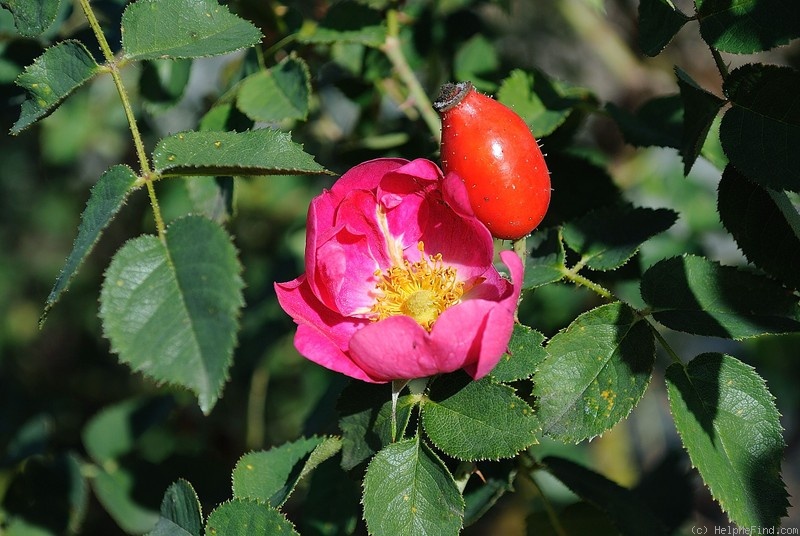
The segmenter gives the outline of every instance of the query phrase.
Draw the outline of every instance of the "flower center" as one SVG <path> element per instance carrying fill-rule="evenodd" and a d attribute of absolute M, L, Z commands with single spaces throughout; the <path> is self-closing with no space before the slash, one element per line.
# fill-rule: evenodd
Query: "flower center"
<path fill-rule="evenodd" d="M 376 271 L 375 275 L 379 279 L 376 287 L 379 295 L 371 311 L 374 315 L 373 319 L 377 321 L 391 316 L 407 315 L 429 331 L 437 318 L 444 310 L 458 302 L 463 293 L 464 283 L 456 281 L 456 268 L 443 266 L 441 254 L 436 254 L 414 263 L 404 260 L 402 266 L 393 266 L 384 272 Z M 424 246 L 421 241 L 418 245 L 421 252 Z"/>

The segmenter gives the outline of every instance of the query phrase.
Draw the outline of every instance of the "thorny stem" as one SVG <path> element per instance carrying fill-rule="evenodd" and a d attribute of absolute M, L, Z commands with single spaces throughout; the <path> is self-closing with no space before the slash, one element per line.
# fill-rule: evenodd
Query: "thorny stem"
<path fill-rule="evenodd" d="M 577 272 L 584 266 L 579 262 L 576 266 L 569 270 L 564 271 L 563 274 L 569 281 L 578 285 L 583 286 L 591 290 L 600 296 L 608 300 L 614 300 L 615 298 L 611 291 L 581 275 Z"/>
<path fill-rule="evenodd" d="M 165 234 L 165 226 L 153 184 L 153 175 L 131 103 L 121 77 L 119 66 L 103 33 L 98 20 L 90 5 L 90 0 L 79 0 L 80 5 L 99 44 L 106 62 L 104 69 L 110 73 L 118 92 L 129 125 L 140 167 L 141 178 L 146 185 L 154 215 L 156 226 L 159 236 L 163 238 Z"/>
<path fill-rule="evenodd" d="M 423 88 L 407 61 L 402 51 L 399 35 L 400 26 L 397 9 L 390 9 L 387 13 L 387 37 L 381 49 L 387 56 L 398 75 L 409 91 L 409 98 L 417 109 L 436 140 L 440 138 L 440 120 Z"/>

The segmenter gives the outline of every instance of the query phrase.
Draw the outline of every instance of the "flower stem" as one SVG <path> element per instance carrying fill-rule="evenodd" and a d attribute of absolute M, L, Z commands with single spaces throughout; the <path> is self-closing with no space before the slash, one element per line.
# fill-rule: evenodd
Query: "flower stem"
<path fill-rule="evenodd" d="M 525 472 L 524 473 L 527 479 L 533 486 L 535 490 L 541 499 L 545 509 L 548 518 L 555 533 L 559 536 L 567 536 L 567 533 L 560 521 L 557 514 L 550 501 L 546 496 L 532 474 Z"/>
<path fill-rule="evenodd" d="M 121 77 L 119 66 L 103 33 L 98 20 L 92 9 L 88 0 L 79 0 L 80 5 L 99 44 L 106 62 L 105 68 L 111 75 L 119 95 L 130 129 L 139 162 L 141 175 L 147 187 L 159 236 L 163 238 L 165 234 L 165 227 L 153 185 L 153 180 L 155 176 L 151 170 L 143 140 L 137 124 L 131 103 Z"/>
<path fill-rule="evenodd" d="M 386 40 L 380 48 L 390 61 L 401 80 L 407 87 L 412 104 L 416 107 L 437 142 L 440 137 L 440 120 L 432 105 L 430 100 L 410 66 L 402 50 L 399 35 L 400 24 L 398 18 L 398 13 L 396 9 L 390 9 L 387 13 L 387 33 Z"/>

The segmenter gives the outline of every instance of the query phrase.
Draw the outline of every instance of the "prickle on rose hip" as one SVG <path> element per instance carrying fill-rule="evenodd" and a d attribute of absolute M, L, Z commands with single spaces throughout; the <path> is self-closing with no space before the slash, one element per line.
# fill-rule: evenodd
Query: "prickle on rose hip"
<path fill-rule="evenodd" d="M 442 119 L 441 155 L 443 172 L 458 174 L 466 185 L 470 202 L 477 218 L 486 225 L 495 238 L 517 240 L 527 235 L 542 222 L 549 205 L 551 192 L 549 172 L 538 144 L 524 120 L 511 109 L 491 98 L 476 91 L 470 82 L 444 83 L 434 104 Z"/>

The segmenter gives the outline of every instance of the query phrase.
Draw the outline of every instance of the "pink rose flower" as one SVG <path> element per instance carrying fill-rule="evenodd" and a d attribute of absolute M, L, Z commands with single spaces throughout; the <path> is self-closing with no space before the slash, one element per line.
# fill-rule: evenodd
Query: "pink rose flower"
<path fill-rule="evenodd" d="M 369 161 L 352 168 L 311 203 L 308 214 L 305 259 L 306 273 L 292 281 L 275 285 L 280 305 L 299 325 L 293 342 L 300 354 L 319 365 L 357 379 L 375 383 L 424 377 L 463 369 L 476 380 L 490 372 L 506 350 L 513 329 L 514 315 L 522 284 L 523 262 L 510 250 L 500 253 L 511 274 L 511 281 L 502 277 L 493 265 L 493 241 L 489 231 L 473 214 L 464 184 L 457 175 L 444 175 L 432 161 L 383 158 Z"/>

